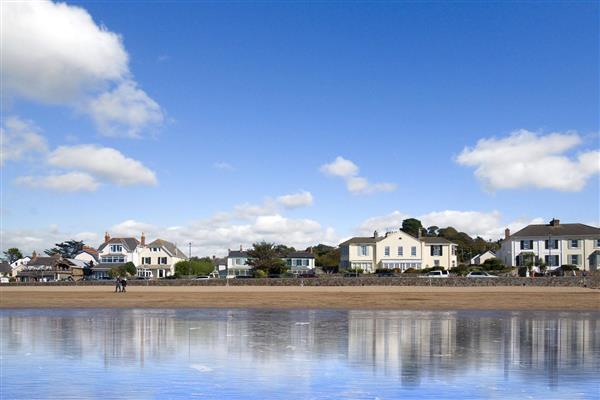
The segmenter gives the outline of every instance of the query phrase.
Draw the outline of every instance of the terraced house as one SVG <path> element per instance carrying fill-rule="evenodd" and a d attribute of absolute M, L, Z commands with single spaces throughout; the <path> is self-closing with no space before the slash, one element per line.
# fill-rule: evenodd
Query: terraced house
<path fill-rule="evenodd" d="M 600 228 L 578 223 L 571 223 L 561 224 L 559 219 L 554 219 L 547 224 L 539 224 L 529 225 L 515 233 L 511 235 L 510 230 L 505 229 L 505 238 L 501 243 L 501 248 L 497 255 L 506 265 L 511 267 L 526 266 L 530 260 L 536 264 L 540 261 L 544 262 L 548 269 L 553 269 L 562 265 L 569 264 L 574 265 L 583 270 L 594 271 L 600 269 Z"/>
<path fill-rule="evenodd" d="M 404 271 L 410 268 L 415 269 L 423 269 L 437 266 L 447 269 L 457 266 L 457 245 L 444 238 L 436 237 L 416 237 L 399 230 L 400 231 L 389 232 L 382 236 L 376 231 L 372 237 L 354 237 L 340 244 L 340 269 L 361 269 L 365 272 L 370 273 L 374 272 L 378 269 L 396 269 Z"/>

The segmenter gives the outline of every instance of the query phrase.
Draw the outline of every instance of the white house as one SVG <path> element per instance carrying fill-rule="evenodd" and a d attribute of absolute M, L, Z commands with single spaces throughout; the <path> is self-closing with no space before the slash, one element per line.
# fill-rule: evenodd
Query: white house
<path fill-rule="evenodd" d="M 168 241 L 161 239 L 157 239 L 146 245 L 145 240 L 145 235 L 142 233 L 140 244 L 136 251 L 138 256 L 139 264 L 136 264 L 137 270 L 137 275 L 141 277 L 152 278 L 163 278 L 175 274 L 175 263 L 189 259 L 176 245 Z"/>
<path fill-rule="evenodd" d="M 26 256 L 22 258 L 17 260 L 10 264 L 12 270 L 11 275 L 12 277 L 16 277 L 17 273 L 23 270 L 31 260 L 32 257 Z"/>
<path fill-rule="evenodd" d="M 251 276 L 253 267 L 247 264 L 249 258 L 247 252 L 242 250 L 244 249 L 240 245 L 240 250 L 229 250 L 227 260 L 227 276 Z"/>
<path fill-rule="evenodd" d="M 89 265 L 95 265 L 100 263 L 100 261 L 99 254 L 97 250 L 87 246 L 84 246 L 82 250 L 74 257 L 74 259 L 82 261 Z"/>
<path fill-rule="evenodd" d="M 133 262 L 135 265 L 139 265 L 139 258 L 138 253 L 136 250 L 140 243 L 137 239 L 132 237 L 116 238 L 111 238 L 107 231 L 105 234 L 104 241 L 97 249 L 99 258 L 101 264 L 113 264 L 118 265 L 129 262 Z"/>
<path fill-rule="evenodd" d="M 369 274 L 379 269 L 398 269 L 402 272 L 410 268 L 415 269 L 421 269 L 439 266 L 447 269 L 457 266 L 456 244 L 439 237 L 415 237 L 400 230 L 399 231 L 389 232 L 382 236 L 375 231 L 373 237 L 354 237 L 340 244 L 340 269 L 361 269 Z"/>
<path fill-rule="evenodd" d="M 490 250 L 489 250 L 485 252 L 477 255 L 475 257 L 471 258 L 470 263 L 472 265 L 478 265 L 483 264 L 486 260 L 491 259 L 493 259 L 497 257 L 495 253 Z"/>
<path fill-rule="evenodd" d="M 550 223 L 530 225 L 511 235 L 509 229 L 505 229 L 505 238 L 501 243 L 501 248 L 497 255 L 506 265 L 512 267 L 525 266 L 530 259 L 534 262 L 541 260 L 551 269 L 566 264 L 572 264 L 583 270 L 598 270 L 600 266 L 600 228 L 578 223 L 561 224 L 559 220 L 553 219 Z"/>

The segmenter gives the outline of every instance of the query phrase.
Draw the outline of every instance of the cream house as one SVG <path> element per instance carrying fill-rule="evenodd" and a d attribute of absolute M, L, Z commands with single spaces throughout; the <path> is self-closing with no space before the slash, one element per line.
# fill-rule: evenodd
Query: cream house
<path fill-rule="evenodd" d="M 361 269 L 367 273 L 371 273 L 378 269 L 397 269 L 404 271 L 410 268 L 415 269 L 422 269 L 437 266 L 451 268 L 457 266 L 456 245 L 443 238 L 435 237 L 415 237 L 402 231 L 389 232 L 381 237 L 376 230 L 372 237 L 354 237 L 340 244 L 340 268 L 345 269 Z"/>
<path fill-rule="evenodd" d="M 175 263 L 189 259 L 175 244 L 165 240 L 157 239 L 146 245 L 144 233 L 142 233 L 140 244 L 136 250 L 139 262 L 136 266 L 138 276 L 148 278 L 163 278 L 175 274 Z"/>
<path fill-rule="evenodd" d="M 483 253 L 479 254 L 478 253 L 475 257 L 471 258 L 470 263 L 472 265 L 479 265 L 483 264 L 486 260 L 493 259 L 497 257 L 495 253 L 490 250 L 487 251 Z"/>
<path fill-rule="evenodd" d="M 497 255 L 506 265 L 512 267 L 525 266 L 530 259 L 535 262 L 542 260 L 550 270 L 565 264 L 576 265 L 579 269 L 592 271 L 600 269 L 600 228 L 578 223 L 561 224 L 560 220 L 554 219 L 547 224 L 540 224 L 530 225 L 511 235 L 509 229 L 505 229 L 505 238 L 501 243 L 501 248 Z"/>

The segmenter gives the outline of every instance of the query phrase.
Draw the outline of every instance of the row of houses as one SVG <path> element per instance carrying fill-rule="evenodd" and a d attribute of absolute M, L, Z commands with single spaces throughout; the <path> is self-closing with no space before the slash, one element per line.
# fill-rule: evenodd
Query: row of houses
<path fill-rule="evenodd" d="M 20 281 L 82 279 L 86 268 L 95 279 L 107 278 L 111 269 L 129 262 L 135 264 L 137 276 L 150 279 L 171 277 L 175 272 L 175 264 L 188 258 L 176 245 L 160 238 L 148 243 L 143 232 L 140 238 L 126 237 L 111 238 L 107 232 L 103 243 L 97 248 L 86 247 L 73 258 L 39 256 L 34 252 L 31 257 L 25 257 L 9 265 L 0 264 L 0 274 L 16 277 Z M 470 260 L 472 264 L 482 264 L 486 259 L 497 258 L 508 267 L 526 266 L 530 261 L 538 265 L 541 260 L 550 270 L 565 264 L 575 265 L 582 270 L 594 271 L 600 269 L 600 228 L 578 223 L 561 224 L 557 218 L 546 224 L 529 225 L 513 234 L 506 228 L 504 239 L 500 241 L 500 249 L 496 254 L 490 251 L 477 255 Z M 378 270 L 394 270 L 403 272 L 409 269 L 418 270 L 434 267 L 449 269 L 458 266 L 457 252 L 458 246 L 445 238 L 415 236 L 397 229 L 381 235 L 376 231 L 370 237 L 353 237 L 340 244 L 340 270 L 359 269 L 366 273 L 372 273 Z M 227 257 L 221 259 L 213 258 L 215 269 L 222 276 L 251 276 L 253 267 L 248 264 L 249 254 L 240 246 L 240 250 L 229 250 Z M 281 256 L 290 273 L 297 274 L 315 272 L 315 256 L 309 251 L 297 251 Z"/>

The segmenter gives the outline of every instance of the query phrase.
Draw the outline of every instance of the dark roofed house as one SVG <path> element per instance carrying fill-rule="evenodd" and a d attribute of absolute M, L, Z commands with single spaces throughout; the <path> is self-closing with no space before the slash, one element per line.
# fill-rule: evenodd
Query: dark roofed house
<path fill-rule="evenodd" d="M 287 266 L 289 268 L 289 272 L 296 274 L 311 273 L 315 271 L 315 257 L 312 253 L 305 251 L 296 251 L 288 254 L 284 259 Z"/>
<path fill-rule="evenodd" d="M 531 224 L 511 235 L 509 228 L 505 229 L 505 237 L 501 244 L 501 248 L 497 255 L 506 265 L 515 267 L 524 266 L 530 262 L 537 264 L 542 262 L 551 270 L 565 264 L 570 264 L 584 270 L 598 270 L 600 266 L 600 256 L 597 252 L 600 248 L 600 228 L 580 223 L 562 223 L 557 219 L 553 219 L 547 224 Z"/>

